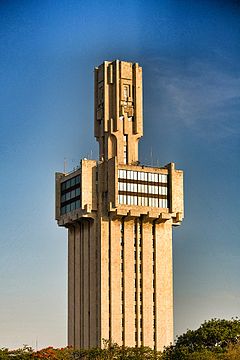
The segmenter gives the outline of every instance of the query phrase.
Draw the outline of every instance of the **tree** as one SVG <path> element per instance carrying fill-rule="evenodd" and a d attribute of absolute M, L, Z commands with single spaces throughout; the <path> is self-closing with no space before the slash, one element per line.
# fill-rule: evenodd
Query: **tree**
<path fill-rule="evenodd" d="M 179 360 L 190 359 L 189 355 L 195 353 L 205 353 L 205 357 L 203 359 L 214 359 L 214 353 L 221 353 L 225 351 L 230 344 L 235 344 L 239 341 L 240 335 L 240 320 L 236 319 L 226 320 L 217 319 L 213 319 L 209 321 L 205 321 L 197 330 L 189 330 L 184 334 L 178 337 L 175 345 L 171 345 L 165 349 L 163 355 L 163 359 L 172 360 Z M 192 359 L 197 359 L 197 357 L 192 357 Z M 201 359 L 199 356 L 198 359 Z"/>

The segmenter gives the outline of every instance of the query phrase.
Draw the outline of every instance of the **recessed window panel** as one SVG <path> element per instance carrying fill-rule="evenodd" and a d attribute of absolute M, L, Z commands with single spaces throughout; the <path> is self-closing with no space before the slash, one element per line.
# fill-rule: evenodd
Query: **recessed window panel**
<path fill-rule="evenodd" d="M 144 206 L 148 206 L 148 198 L 146 197 L 144 197 Z"/>
<path fill-rule="evenodd" d="M 75 202 L 72 202 L 70 205 L 70 207 L 71 211 L 75 210 Z"/>
<path fill-rule="evenodd" d="M 166 174 L 162 174 L 162 181 L 163 183 L 167 183 L 167 175 Z"/>
<path fill-rule="evenodd" d="M 66 182 L 65 182 L 61 184 L 61 189 L 63 192 L 66 188 Z"/>
<path fill-rule="evenodd" d="M 118 190 L 127 193 L 123 194 L 121 198 L 119 196 L 119 203 L 130 205 L 139 206 L 163 207 L 167 207 L 167 199 L 158 199 L 157 195 L 166 196 L 167 194 L 167 186 L 158 186 L 162 183 L 167 185 L 167 180 L 168 178 L 166 174 L 150 173 L 139 171 L 123 170 L 119 169 L 118 172 L 119 177 Z M 126 179 L 128 181 L 121 181 L 122 178 Z M 140 196 L 142 194 L 145 196 Z M 150 185 L 147 184 L 150 183 Z"/>
<path fill-rule="evenodd" d="M 77 188 L 75 191 L 76 196 L 79 196 L 80 194 L 80 188 Z"/>
<path fill-rule="evenodd" d="M 143 192 L 143 185 L 142 184 L 138 184 L 138 192 L 141 193 Z"/>
<path fill-rule="evenodd" d="M 69 204 L 67 205 L 66 206 L 66 212 L 70 212 L 71 208 L 70 209 L 70 204 Z"/>
<path fill-rule="evenodd" d="M 70 181 L 70 186 L 72 186 L 70 187 L 75 186 L 76 182 L 76 178 L 72 178 Z"/>
<path fill-rule="evenodd" d="M 66 189 L 68 189 L 71 185 L 71 181 L 69 179 L 66 183 Z"/>
<path fill-rule="evenodd" d="M 161 194 L 163 195 L 167 195 L 167 187 L 161 187 Z"/>
<path fill-rule="evenodd" d="M 75 190 L 72 190 L 71 193 L 71 198 L 74 198 L 75 196 Z"/>
<path fill-rule="evenodd" d="M 66 199 L 66 194 L 63 194 L 61 197 L 61 202 L 64 202 Z"/>
<path fill-rule="evenodd" d="M 79 208 L 80 208 L 80 200 L 77 200 L 75 203 L 76 209 Z"/>

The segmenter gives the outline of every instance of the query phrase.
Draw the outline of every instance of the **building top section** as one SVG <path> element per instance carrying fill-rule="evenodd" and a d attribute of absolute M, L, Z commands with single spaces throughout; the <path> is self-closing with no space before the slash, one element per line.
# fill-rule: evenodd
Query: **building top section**
<path fill-rule="evenodd" d="M 122 216 L 150 218 L 155 221 L 164 221 L 171 220 L 174 225 L 179 225 L 184 215 L 183 190 L 183 172 L 175 169 L 173 162 L 161 168 L 140 165 L 138 158 L 138 143 L 143 134 L 142 101 L 142 68 L 136 63 L 116 60 L 112 62 L 106 61 L 95 69 L 95 117 L 94 121 L 95 137 L 99 143 L 100 153 L 100 161 L 82 159 L 80 168 L 68 174 L 62 173 L 56 173 L 56 218 L 60 226 L 66 226 L 83 217 L 94 219 L 99 214 L 104 217 L 117 217 Z"/>
<path fill-rule="evenodd" d="M 99 144 L 99 159 L 105 161 L 117 156 L 119 163 L 126 164 L 133 164 L 138 162 L 138 140 L 142 137 L 143 133 L 142 100 L 142 68 L 136 63 L 127 62 L 116 60 L 112 62 L 106 61 L 101 65 L 95 69 L 95 118 L 94 122 L 95 136 Z"/>
<path fill-rule="evenodd" d="M 104 162 L 98 162 L 91 160 L 81 160 L 81 168 L 68 175 L 61 173 L 56 173 L 56 215 L 59 225 L 65 226 L 70 223 L 83 217 L 87 217 L 94 218 L 98 211 L 104 216 L 140 216 L 145 216 L 161 221 L 172 219 L 174 225 L 179 225 L 183 217 L 183 171 L 176 170 L 173 163 L 169 164 L 164 168 L 157 168 L 142 166 L 118 164 L 115 157 L 107 162 L 107 170 Z"/>

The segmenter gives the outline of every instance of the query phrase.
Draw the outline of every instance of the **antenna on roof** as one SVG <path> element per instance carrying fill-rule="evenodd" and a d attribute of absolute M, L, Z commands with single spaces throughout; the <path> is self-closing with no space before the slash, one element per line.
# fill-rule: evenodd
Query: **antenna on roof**
<path fill-rule="evenodd" d="M 150 152 L 151 166 L 153 166 L 153 157 L 152 146 Z"/>
<path fill-rule="evenodd" d="M 64 157 L 64 173 L 66 173 L 67 167 L 67 159 L 68 158 Z"/>

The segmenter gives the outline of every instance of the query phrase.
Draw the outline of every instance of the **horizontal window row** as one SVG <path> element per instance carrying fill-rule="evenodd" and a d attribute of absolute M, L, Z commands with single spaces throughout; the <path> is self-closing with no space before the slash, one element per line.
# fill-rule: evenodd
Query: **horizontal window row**
<path fill-rule="evenodd" d="M 68 192 L 67 192 L 63 194 L 62 194 L 61 198 L 61 202 L 64 202 L 74 198 L 80 195 L 80 188 L 81 187 L 77 188 Z"/>
<path fill-rule="evenodd" d="M 142 181 L 154 182 L 167 183 L 167 174 L 162 174 L 138 171 L 127 170 L 119 169 L 118 172 L 118 176 L 121 180 L 122 179 L 141 180 Z"/>
<path fill-rule="evenodd" d="M 80 175 L 76 176 L 66 181 L 61 184 L 61 190 L 63 191 L 80 183 Z"/>
<path fill-rule="evenodd" d="M 167 187 L 165 186 L 157 186 L 149 185 L 134 183 L 128 183 L 119 181 L 118 186 L 118 190 L 121 191 L 133 192 L 137 193 L 156 194 L 163 195 L 167 195 Z"/>
<path fill-rule="evenodd" d="M 118 198 L 118 203 L 121 204 L 128 205 L 143 206 L 147 206 L 163 208 L 168 208 L 168 200 L 166 199 L 161 199 L 148 197 L 144 197 L 127 195 L 119 195 Z"/>
<path fill-rule="evenodd" d="M 78 201 L 74 201 L 69 204 L 66 205 L 61 207 L 61 215 L 63 215 L 72 211 L 76 209 L 80 208 L 80 200 L 76 200 Z"/>

